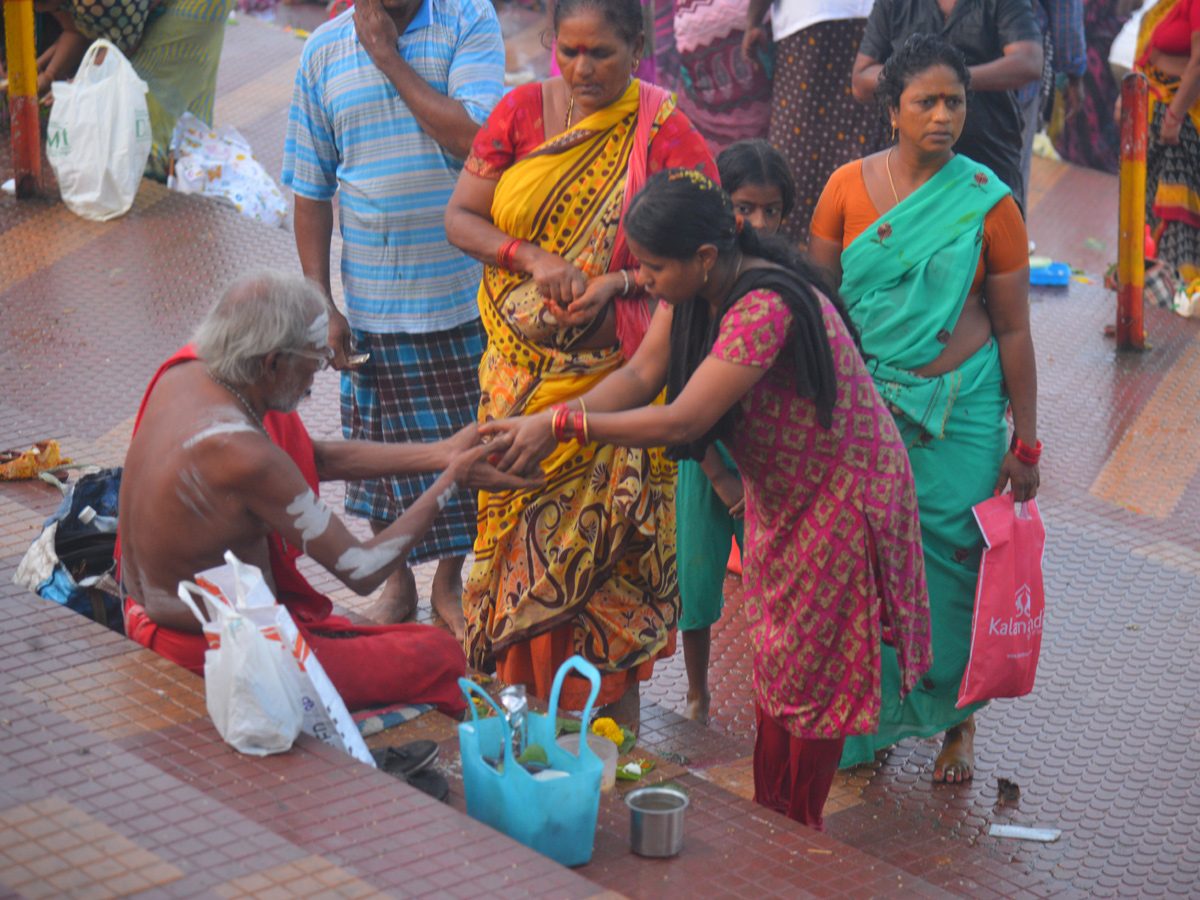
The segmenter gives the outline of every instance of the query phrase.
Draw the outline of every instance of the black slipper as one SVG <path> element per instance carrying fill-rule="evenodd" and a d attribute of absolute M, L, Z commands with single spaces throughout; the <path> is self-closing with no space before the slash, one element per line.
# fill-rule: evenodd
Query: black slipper
<path fill-rule="evenodd" d="M 410 743 L 399 747 L 389 746 L 372 751 L 372 756 L 380 770 L 398 777 L 410 776 L 420 772 L 437 759 L 439 746 L 432 740 L 423 740 Z"/>
<path fill-rule="evenodd" d="M 428 768 L 415 773 L 404 776 L 408 784 L 439 801 L 445 801 L 449 793 L 449 786 L 447 781 L 436 769 Z"/>

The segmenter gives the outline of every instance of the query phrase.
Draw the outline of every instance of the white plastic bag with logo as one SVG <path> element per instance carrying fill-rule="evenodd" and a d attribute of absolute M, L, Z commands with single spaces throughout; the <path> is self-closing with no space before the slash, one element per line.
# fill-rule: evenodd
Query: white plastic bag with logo
<path fill-rule="evenodd" d="M 66 206 L 79 216 L 101 222 L 122 215 L 132 207 L 151 150 L 152 136 L 146 95 L 149 88 L 116 46 L 101 38 L 92 43 L 72 82 L 55 82 L 53 86 L 54 103 L 49 117 L 46 155 L 54 171 Z M 101 49 L 107 51 L 99 64 L 95 59 Z"/>
<path fill-rule="evenodd" d="M 207 709 L 220 736 L 238 751 L 250 755 L 261 756 L 288 751 L 301 731 L 303 716 L 301 696 L 285 666 L 285 653 L 279 643 L 270 641 L 242 610 L 213 599 L 196 585 L 184 581 L 178 588 L 179 596 L 202 624 L 211 647 L 205 653 L 205 685 Z M 189 595 L 193 591 L 203 598 L 213 621 L 205 620 Z"/>
<path fill-rule="evenodd" d="M 344 702 L 286 608 L 277 603 L 259 568 L 242 562 L 232 552 L 226 551 L 226 564 L 196 574 L 196 583 L 204 592 L 207 606 L 234 606 L 261 631 L 268 641 L 282 649 L 285 673 L 299 695 L 302 714 L 301 730 L 374 767 L 372 757 Z"/>

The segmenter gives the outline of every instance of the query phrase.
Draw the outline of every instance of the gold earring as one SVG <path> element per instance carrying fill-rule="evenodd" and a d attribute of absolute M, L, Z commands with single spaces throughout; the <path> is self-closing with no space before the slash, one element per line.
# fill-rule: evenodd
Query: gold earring
<path fill-rule="evenodd" d="M 896 123 L 892 121 L 892 134 L 891 139 L 895 142 L 897 130 Z"/>
<path fill-rule="evenodd" d="M 708 270 L 707 268 L 703 270 L 703 282 L 706 286 L 708 279 Z"/>

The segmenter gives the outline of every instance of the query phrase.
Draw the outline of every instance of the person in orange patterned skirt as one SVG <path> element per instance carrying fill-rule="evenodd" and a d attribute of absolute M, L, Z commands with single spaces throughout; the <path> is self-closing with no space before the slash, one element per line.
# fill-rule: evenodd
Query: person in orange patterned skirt
<path fill-rule="evenodd" d="M 561 77 L 515 89 L 500 102 L 479 135 L 447 209 L 446 228 L 450 242 L 487 264 L 478 298 L 489 344 L 480 368 L 482 420 L 531 414 L 584 393 L 624 364 L 641 340 L 651 317 L 645 294 L 636 289 L 631 259 L 620 223 L 626 204 L 648 174 L 669 166 L 701 167 L 715 174 L 716 166 L 703 140 L 663 90 L 631 77 L 642 50 L 642 12 L 637 0 L 560 0 L 554 10 Z M 634 729 L 639 723 L 639 681 L 649 678 L 655 659 L 673 651 L 679 603 L 676 575 L 674 504 L 675 466 L 658 450 L 632 450 L 597 443 L 566 447 L 545 462 L 546 490 L 480 494 L 475 560 L 463 592 L 468 656 L 476 667 L 495 665 L 500 678 L 546 699 L 560 662 L 579 653 L 603 673 L 599 701 L 613 718 Z M 567 680 L 559 702 L 569 710 L 585 706 L 590 683 L 574 675 Z"/>

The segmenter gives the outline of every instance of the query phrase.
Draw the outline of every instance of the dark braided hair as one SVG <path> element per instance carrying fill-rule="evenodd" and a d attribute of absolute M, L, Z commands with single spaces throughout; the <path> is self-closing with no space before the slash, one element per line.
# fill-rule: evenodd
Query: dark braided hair
<path fill-rule="evenodd" d="M 875 96 L 885 123 L 890 124 L 891 110 L 899 108 L 901 95 L 914 77 L 936 66 L 945 66 L 955 72 L 965 92 L 969 92 L 971 76 L 963 54 L 957 47 L 931 34 L 914 33 L 890 56 L 883 66 L 878 79 Z"/>
<path fill-rule="evenodd" d="M 589 9 L 599 13 L 620 37 L 632 48 L 638 37 L 645 35 L 645 22 L 643 9 L 639 0 L 557 0 L 553 10 L 552 19 L 554 32 L 556 36 L 562 20 L 571 16 L 582 9 Z"/>
<path fill-rule="evenodd" d="M 786 219 L 795 206 L 796 187 L 793 174 L 783 155 L 764 139 L 736 141 L 719 154 L 716 161 L 721 185 L 727 194 L 731 195 L 744 185 L 758 185 L 778 188 L 781 194 L 782 208 L 781 218 Z"/>
<path fill-rule="evenodd" d="M 758 287 L 774 291 L 782 297 L 793 317 L 792 359 L 798 395 L 815 400 L 819 425 L 829 429 L 837 393 L 836 369 L 816 290 L 831 300 L 857 345 L 860 337 L 843 303 L 822 270 L 782 238 L 760 235 L 748 223 L 739 228 L 729 196 L 714 182 L 696 170 L 672 169 L 653 175 L 632 202 L 623 221 L 627 237 L 655 255 L 675 260 L 691 260 L 703 245 L 715 246 L 720 258 L 728 260 L 740 250 L 745 257 L 765 259 L 781 268 L 755 268 L 741 274 L 716 318 L 711 317 L 708 304 L 698 299 L 674 308 L 667 379 L 668 401 L 675 399 L 713 347 L 722 318 L 737 300 Z M 736 404 L 697 442 L 667 449 L 669 457 L 700 459 L 711 442 L 729 438 L 742 412 Z"/>

